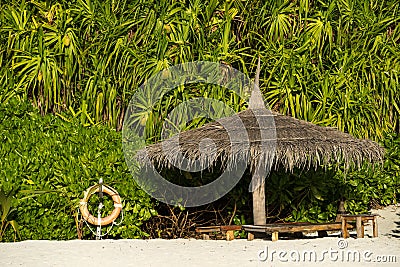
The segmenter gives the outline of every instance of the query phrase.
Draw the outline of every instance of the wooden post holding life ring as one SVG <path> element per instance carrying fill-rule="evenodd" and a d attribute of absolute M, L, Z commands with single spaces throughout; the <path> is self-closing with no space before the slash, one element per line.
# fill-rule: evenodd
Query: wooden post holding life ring
<path fill-rule="evenodd" d="M 80 202 L 80 211 L 84 219 L 88 222 L 93 225 L 99 226 L 99 225 L 103 226 L 108 225 L 114 222 L 119 215 L 122 209 L 121 198 L 116 190 L 106 185 L 102 185 L 102 191 L 112 197 L 114 204 L 114 209 L 110 215 L 104 218 L 100 218 L 100 223 L 97 217 L 93 216 L 89 211 L 87 206 L 90 196 L 95 193 L 100 191 L 99 190 L 100 185 L 96 185 L 89 188 L 85 193 L 84 198 Z"/>

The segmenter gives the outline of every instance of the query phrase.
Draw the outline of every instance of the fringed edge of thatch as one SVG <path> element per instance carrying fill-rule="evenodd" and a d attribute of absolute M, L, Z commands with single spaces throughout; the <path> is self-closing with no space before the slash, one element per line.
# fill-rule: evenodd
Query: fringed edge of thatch
<path fill-rule="evenodd" d="M 342 166 L 347 169 L 353 166 L 360 168 L 365 161 L 372 163 L 383 163 L 384 149 L 370 140 L 358 140 L 357 145 L 350 142 L 348 148 L 334 143 L 314 144 L 309 143 L 300 150 L 294 151 L 294 147 L 289 144 L 278 144 L 279 149 L 272 148 L 260 153 L 260 150 L 256 147 L 252 146 L 246 149 L 240 146 L 231 154 L 231 148 L 227 147 L 220 147 L 212 156 L 206 155 L 201 156 L 199 150 L 193 148 L 196 144 L 178 147 L 174 146 L 169 146 L 165 142 L 163 146 L 157 145 L 151 145 L 137 153 L 137 159 L 140 163 L 149 162 L 158 168 L 170 168 L 182 166 L 182 164 L 190 168 L 201 169 L 213 169 L 218 161 L 220 167 L 231 169 L 235 167 L 235 162 L 246 160 L 252 172 L 260 161 L 265 163 L 267 169 L 271 168 L 276 169 L 281 166 L 287 171 L 291 172 L 296 168 L 308 170 L 314 167 L 331 165 Z M 182 154 L 185 158 L 186 162 L 182 163 L 182 158 L 178 156 L 181 151 L 182 148 Z M 370 147 L 373 149 L 365 149 L 365 147 Z M 364 145 L 364 149 L 359 148 Z M 159 149 L 164 147 L 164 151 Z M 332 152 L 327 154 L 327 150 Z M 193 153 L 195 151 L 199 153 Z"/>
<path fill-rule="evenodd" d="M 216 122 L 210 123 L 196 129 L 185 132 L 159 143 L 148 146 L 137 153 L 137 160 L 141 163 L 150 163 L 158 168 L 168 168 L 185 166 L 190 169 L 213 169 L 217 164 L 223 168 L 234 168 L 236 162 L 245 161 L 252 171 L 256 168 L 262 167 L 268 169 L 282 167 L 287 171 L 291 172 L 296 168 L 308 170 L 314 167 L 332 165 L 343 165 L 345 169 L 355 166 L 359 169 L 365 160 L 370 163 L 383 163 L 384 149 L 378 144 L 368 139 L 357 139 L 348 134 L 329 127 L 323 127 L 277 113 L 249 109 L 239 113 L 235 116 L 223 118 Z M 267 136 L 261 136 L 256 116 L 263 116 L 264 125 Z M 237 143 L 232 144 L 222 125 L 229 126 L 229 130 L 232 137 L 236 138 Z M 201 144 L 204 154 L 199 149 L 199 142 L 208 138 L 213 140 L 213 142 Z M 248 137 L 243 135 L 242 127 L 246 127 Z M 244 124 L 241 126 L 238 119 Z M 242 140 L 248 138 L 248 142 Z"/>

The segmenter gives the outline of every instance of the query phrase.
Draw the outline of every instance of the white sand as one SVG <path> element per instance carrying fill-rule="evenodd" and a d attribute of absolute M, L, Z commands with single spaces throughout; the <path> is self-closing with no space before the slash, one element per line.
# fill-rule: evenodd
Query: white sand
<path fill-rule="evenodd" d="M 175 240 L 117 240 L 85 241 L 78 240 L 68 241 L 26 241 L 14 243 L 0 243 L 0 266 L 141 266 L 287 266 L 293 264 L 299 266 L 319 265 L 324 266 L 400 266 L 400 207 L 391 206 L 381 210 L 372 211 L 383 216 L 378 219 L 379 238 L 371 238 L 372 228 L 366 225 L 366 237 L 362 239 L 350 238 L 345 240 L 347 247 L 342 249 L 338 247 L 338 242 L 343 246 L 343 239 L 336 237 L 330 237 L 310 239 L 286 240 L 281 240 L 274 242 L 267 240 L 235 240 L 230 242 L 209 240 L 210 241 L 181 239 Z M 267 255 L 269 257 L 264 261 L 259 260 Z M 391 263 L 377 262 L 382 260 L 391 261 Z M 348 261 L 348 254 L 352 255 Z M 266 250 L 267 253 L 259 253 Z M 305 253 L 307 259 L 303 258 Z M 311 261 L 307 258 L 311 256 Z"/>

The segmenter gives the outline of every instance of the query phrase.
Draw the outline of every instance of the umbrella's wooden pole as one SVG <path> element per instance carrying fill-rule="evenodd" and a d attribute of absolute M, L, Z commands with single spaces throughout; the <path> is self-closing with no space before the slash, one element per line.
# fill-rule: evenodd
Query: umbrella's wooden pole
<path fill-rule="evenodd" d="M 265 179 L 260 186 L 252 193 L 253 197 L 253 213 L 254 225 L 265 225 L 266 223 L 266 219 L 265 198 Z"/>
<path fill-rule="evenodd" d="M 265 195 L 265 179 L 261 179 L 260 175 L 256 174 L 256 170 L 253 174 L 254 175 L 252 180 L 257 184 L 262 183 L 257 189 L 253 191 L 253 213 L 254 225 L 265 225 L 266 223 Z M 260 57 L 259 55 L 258 60 L 256 75 L 255 79 L 254 86 L 249 103 L 249 107 L 254 109 L 261 108 L 265 108 L 264 100 L 263 99 L 262 94 L 259 88 L 260 64 Z"/>

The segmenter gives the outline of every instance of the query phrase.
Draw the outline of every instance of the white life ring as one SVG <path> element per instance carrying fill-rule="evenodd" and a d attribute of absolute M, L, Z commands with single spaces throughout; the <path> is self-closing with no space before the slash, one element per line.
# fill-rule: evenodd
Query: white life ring
<path fill-rule="evenodd" d="M 99 225 L 103 226 L 108 225 L 114 222 L 119 215 L 122 209 L 121 199 L 117 191 L 111 187 L 106 185 L 102 185 L 102 191 L 112 197 L 114 204 L 114 209 L 110 215 L 99 220 L 89 212 L 87 204 L 91 195 L 99 191 L 99 185 L 94 185 L 87 190 L 84 195 L 84 198 L 80 200 L 80 211 L 84 219 L 91 224 L 99 226 Z"/>

